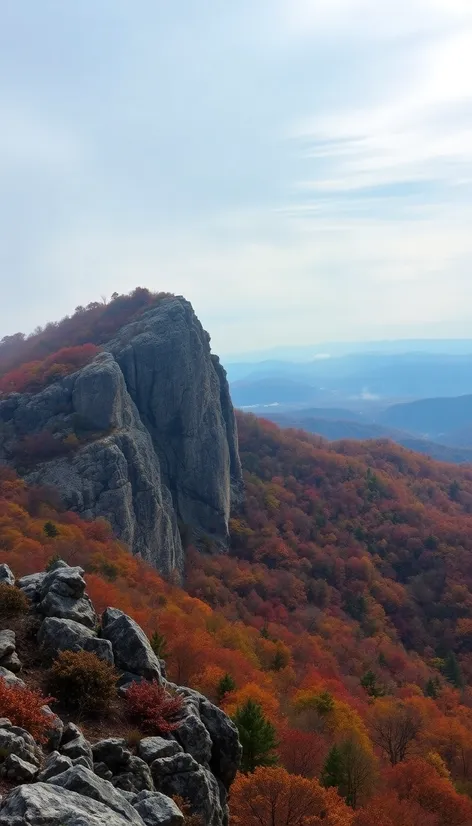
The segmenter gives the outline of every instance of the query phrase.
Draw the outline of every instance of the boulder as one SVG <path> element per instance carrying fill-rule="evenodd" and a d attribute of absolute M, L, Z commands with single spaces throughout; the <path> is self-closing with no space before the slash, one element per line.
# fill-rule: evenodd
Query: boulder
<path fill-rule="evenodd" d="M 125 671 L 129 671 L 150 680 L 155 679 L 160 680 L 161 673 L 158 658 L 154 653 L 146 636 L 138 624 L 131 618 L 120 610 L 112 608 L 107 608 L 102 617 L 102 636 L 111 643 L 117 667 Z"/>
<path fill-rule="evenodd" d="M 101 778 L 85 767 L 72 767 L 54 778 L 54 785 L 72 791 L 101 803 L 121 816 L 128 822 L 137 826 L 142 826 L 140 817 L 132 806 L 109 781 Z"/>
<path fill-rule="evenodd" d="M 48 718 L 49 725 L 47 730 L 45 732 L 46 742 L 49 749 L 56 750 L 58 749 L 62 739 L 64 727 L 64 725 L 60 717 L 54 713 L 48 705 L 42 706 L 42 711 Z"/>
<path fill-rule="evenodd" d="M 138 754 L 144 761 L 150 765 L 156 759 L 164 757 L 170 757 L 182 752 L 182 747 L 174 740 L 168 740 L 158 736 L 143 738 L 138 745 Z"/>
<path fill-rule="evenodd" d="M 92 747 L 93 757 L 95 762 L 102 763 L 106 765 L 112 772 L 116 772 L 121 768 L 127 765 L 132 753 L 127 747 L 126 740 L 119 738 L 108 738 L 96 742 Z"/>
<path fill-rule="evenodd" d="M 46 572 L 33 574 L 24 576 L 17 583 L 19 587 L 31 602 L 36 603 L 41 599 L 41 586 L 46 576 Z"/>
<path fill-rule="evenodd" d="M 209 764 L 212 753 L 212 741 L 209 734 L 197 713 L 190 712 L 185 715 L 176 728 L 173 733 L 183 747 L 184 751 L 193 756 L 197 762 L 204 764 Z"/>
<path fill-rule="evenodd" d="M 13 573 L 9 566 L 5 562 L 0 565 L 0 583 L 3 583 L 14 586 L 15 582 L 15 578 Z"/>
<path fill-rule="evenodd" d="M 173 800 L 160 792 L 149 793 L 145 792 L 139 794 L 134 804 L 135 808 L 147 826 L 181 826 L 184 821 L 184 816 Z"/>
<path fill-rule="evenodd" d="M 139 793 L 140 791 L 147 790 L 154 791 L 154 786 L 150 769 L 148 765 L 141 759 L 135 756 L 131 756 L 128 760 L 124 771 L 113 777 L 112 784 L 120 789 L 123 789 L 129 792 Z"/>
<path fill-rule="evenodd" d="M 84 569 L 77 566 L 73 567 L 63 563 L 58 567 L 55 565 L 47 572 L 41 584 L 40 591 L 41 600 L 44 599 L 48 592 L 52 589 L 59 595 L 77 599 L 84 595 L 86 584 L 83 578 Z"/>
<path fill-rule="evenodd" d="M 101 659 L 111 664 L 114 662 L 111 643 L 107 640 L 99 638 L 95 633 L 81 624 L 70 619 L 62 619 L 54 617 L 46 617 L 42 623 L 38 635 L 38 641 L 42 649 L 50 656 L 54 656 L 60 651 L 68 650 L 75 651 L 85 650 L 93 653 Z"/>
<path fill-rule="evenodd" d="M 38 772 L 38 767 L 14 754 L 9 754 L 4 762 L 2 766 L 2 772 L 6 778 L 20 783 L 33 781 Z"/>
<path fill-rule="evenodd" d="M 4 679 L 7 684 L 12 685 L 25 687 L 24 681 L 19 678 L 12 672 L 8 669 L 0 666 L 0 678 Z"/>
<path fill-rule="evenodd" d="M 41 783 L 20 785 L 4 797 L 0 805 L 0 826 L 129 826 L 130 821 L 101 802 L 53 784 Z"/>
<path fill-rule="evenodd" d="M 5 759 L 10 755 L 14 755 L 27 763 L 31 763 L 38 768 L 40 763 L 40 756 L 41 752 L 29 734 L 18 727 L 12 726 L 9 728 L 0 728 L 0 754 Z"/>
<path fill-rule="evenodd" d="M 57 751 L 53 751 L 47 758 L 41 771 L 38 776 L 39 781 L 44 782 L 49 780 L 57 775 L 61 774 L 72 767 L 72 761 L 66 756 L 61 754 Z"/>
<path fill-rule="evenodd" d="M 11 630 L 6 629 L 4 630 L 0 630 L 0 659 L 2 662 L 4 658 L 9 656 L 16 651 L 16 641 L 15 632 Z"/>
<path fill-rule="evenodd" d="M 210 736 L 212 743 L 211 767 L 214 774 L 223 784 L 227 791 L 236 776 L 241 760 L 242 750 L 237 728 L 231 719 L 218 707 L 213 704 L 206 698 L 202 698 L 199 709 L 200 717 Z"/>
<path fill-rule="evenodd" d="M 38 608 L 42 615 L 46 617 L 55 617 L 72 620 L 91 629 L 95 628 L 97 624 L 97 617 L 92 604 L 85 592 L 86 584 L 82 575 L 84 571 L 79 567 L 70 567 L 62 563 L 60 567 L 55 567 L 47 573 L 40 585 L 40 602 Z"/>
<path fill-rule="evenodd" d="M 189 801 L 192 813 L 200 816 L 206 826 L 222 826 L 226 821 L 226 812 L 221 805 L 219 788 L 217 780 L 211 772 L 200 765 L 188 754 L 181 754 L 173 757 L 164 758 L 155 760 L 151 767 L 153 779 L 157 790 L 171 797 L 177 795 Z"/>
<path fill-rule="evenodd" d="M 64 729 L 62 740 L 60 748 L 60 752 L 70 758 L 73 764 L 77 765 L 77 760 L 79 765 L 85 766 L 91 769 L 93 768 L 93 755 L 91 746 L 78 727 L 70 722 Z"/>
<path fill-rule="evenodd" d="M 1 661 L 3 667 L 15 674 L 21 671 L 22 665 L 16 651 L 15 651 L 4 657 Z"/>
<path fill-rule="evenodd" d="M 106 764 L 102 762 L 94 762 L 93 769 L 94 773 L 100 777 L 107 780 L 112 780 L 113 775 L 112 771 L 108 768 Z"/>

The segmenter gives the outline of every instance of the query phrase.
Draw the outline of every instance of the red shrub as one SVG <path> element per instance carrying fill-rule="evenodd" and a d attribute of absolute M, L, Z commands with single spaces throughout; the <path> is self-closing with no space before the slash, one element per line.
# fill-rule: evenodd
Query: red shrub
<path fill-rule="evenodd" d="M 0 715 L 9 719 L 12 723 L 25 729 L 39 742 L 45 742 L 45 733 L 51 725 L 50 719 L 43 712 L 41 707 L 52 701 L 53 697 L 44 697 L 40 692 L 20 686 L 10 686 L 4 679 L 0 677 Z"/>
<path fill-rule="evenodd" d="M 170 695 L 157 681 L 149 682 L 133 683 L 126 693 L 126 702 L 130 714 L 142 728 L 151 734 L 164 734 L 172 731 L 177 728 L 176 718 L 183 707 L 182 697 Z"/>

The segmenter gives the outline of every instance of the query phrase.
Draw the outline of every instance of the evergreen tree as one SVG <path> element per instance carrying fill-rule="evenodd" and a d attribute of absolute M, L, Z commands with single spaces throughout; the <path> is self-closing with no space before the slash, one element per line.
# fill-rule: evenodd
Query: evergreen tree
<path fill-rule="evenodd" d="M 165 636 L 161 634 L 156 630 L 152 635 L 150 639 L 150 644 L 153 651 L 157 657 L 164 659 L 167 657 L 168 653 L 167 648 L 167 644 Z"/>
<path fill-rule="evenodd" d="M 218 705 L 220 704 L 227 694 L 235 690 L 236 688 L 236 684 L 234 680 L 230 674 L 226 673 L 221 679 L 217 687 L 216 692 L 216 700 Z"/>
<path fill-rule="evenodd" d="M 426 696 L 433 699 L 437 699 L 438 695 L 438 687 L 439 689 L 437 678 L 435 681 L 431 678 L 427 681 L 424 692 Z"/>
<path fill-rule="evenodd" d="M 238 729 L 240 739 L 243 749 L 241 765 L 241 771 L 246 774 L 254 771 L 257 766 L 271 766 L 277 764 L 277 758 L 274 752 L 277 746 L 276 734 L 275 729 L 271 722 L 264 716 L 262 708 L 259 704 L 250 699 L 245 704 L 237 709 L 233 719 Z"/>
<path fill-rule="evenodd" d="M 46 536 L 50 538 L 54 538 L 59 535 L 59 531 L 55 524 L 51 521 L 47 521 L 44 525 L 43 530 Z"/>
<path fill-rule="evenodd" d="M 326 788 L 334 787 L 338 788 L 343 785 L 344 775 L 343 761 L 340 749 L 335 745 L 333 745 L 327 756 L 320 778 L 322 785 Z"/>
<path fill-rule="evenodd" d="M 459 663 L 453 651 L 450 651 L 445 659 L 443 669 L 443 673 L 447 680 L 453 684 L 457 688 L 462 688 L 464 683 Z"/>
<path fill-rule="evenodd" d="M 377 678 L 375 674 L 372 670 L 368 670 L 363 676 L 360 681 L 362 686 L 370 697 L 377 698 L 383 696 L 385 692 L 384 688 L 379 684 Z"/>

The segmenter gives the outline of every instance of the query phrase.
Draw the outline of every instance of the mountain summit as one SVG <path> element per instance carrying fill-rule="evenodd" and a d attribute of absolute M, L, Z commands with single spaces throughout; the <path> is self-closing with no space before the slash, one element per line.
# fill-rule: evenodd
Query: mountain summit
<path fill-rule="evenodd" d="M 4 393 L 0 401 L 0 460 L 13 465 L 29 482 L 58 488 L 65 506 L 88 518 L 104 517 L 130 549 L 166 574 L 183 568 L 182 537 L 221 547 L 227 545 L 230 508 L 242 496 L 242 479 L 235 422 L 225 371 L 210 350 L 210 340 L 189 303 L 181 297 L 167 296 L 143 309 L 115 331 L 107 342 L 94 342 L 93 332 L 88 341 L 102 344 L 93 359 L 76 371 L 62 376 L 61 371 L 49 369 L 47 384 L 30 392 Z"/>

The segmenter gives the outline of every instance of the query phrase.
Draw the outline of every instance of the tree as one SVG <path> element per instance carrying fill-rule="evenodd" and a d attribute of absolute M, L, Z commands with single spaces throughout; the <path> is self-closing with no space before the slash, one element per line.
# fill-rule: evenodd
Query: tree
<path fill-rule="evenodd" d="M 372 670 L 368 670 L 363 676 L 360 681 L 362 686 L 370 697 L 377 698 L 383 696 L 385 692 L 384 688 L 379 684 L 378 679 L 374 672 Z"/>
<path fill-rule="evenodd" d="M 221 679 L 218 684 L 216 692 L 216 701 L 218 705 L 221 703 L 225 696 L 236 689 L 236 684 L 234 680 L 230 674 L 226 673 Z"/>
<path fill-rule="evenodd" d="M 54 538 L 59 535 L 59 531 L 55 523 L 49 520 L 44 525 L 43 530 L 46 536 L 50 538 Z"/>
<path fill-rule="evenodd" d="M 386 755 L 392 766 L 405 760 L 422 726 L 422 720 L 420 714 L 416 708 L 400 700 L 377 700 L 370 718 L 372 740 Z"/>
<path fill-rule="evenodd" d="M 456 656 L 453 651 L 450 651 L 446 657 L 444 663 L 442 670 L 445 677 L 450 682 L 457 688 L 462 688 L 464 684 L 462 673 Z"/>
<path fill-rule="evenodd" d="M 433 699 L 437 699 L 439 692 L 439 685 L 437 679 L 429 678 L 425 686 L 424 692 L 426 697 Z"/>
<path fill-rule="evenodd" d="M 231 826 L 348 826 L 351 819 L 349 810 L 333 790 L 323 789 L 316 780 L 310 780 L 290 774 L 283 768 L 258 767 L 252 775 L 238 775 L 231 789 Z"/>
<path fill-rule="evenodd" d="M 166 658 L 168 654 L 167 646 L 167 642 L 165 636 L 157 631 L 154 631 L 150 639 L 150 644 L 152 649 L 156 656 L 162 659 Z"/>
<path fill-rule="evenodd" d="M 238 730 L 243 750 L 241 765 L 241 772 L 246 773 L 254 772 L 257 766 L 272 766 L 278 761 L 274 752 L 277 746 L 276 732 L 272 724 L 264 715 L 260 705 L 249 698 L 244 705 L 238 708 L 233 718 Z"/>
<path fill-rule="evenodd" d="M 327 788 L 334 787 L 345 800 L 347 804 L 353 808 L 364 798 L 372 787 L 375 774 L 375 760 L 369 748 L 353 734 L 338 744 L 333 746 L 328 755 L 322 774 L 322 783 Z"/>

